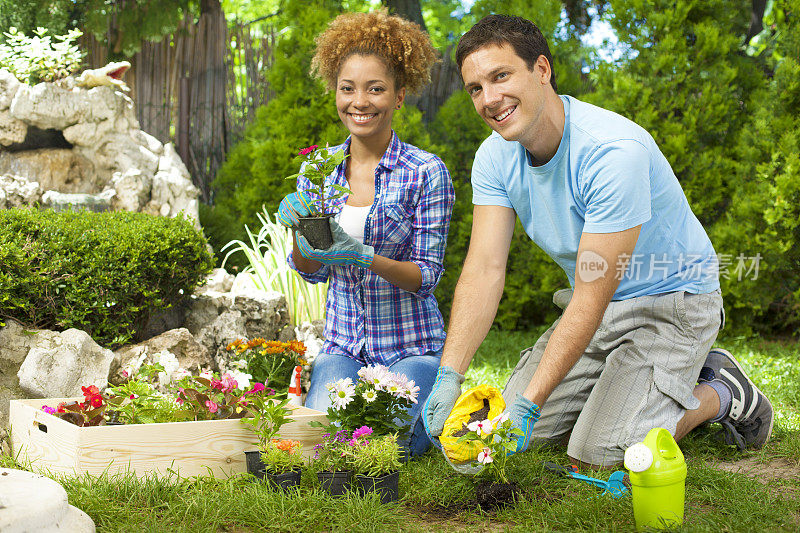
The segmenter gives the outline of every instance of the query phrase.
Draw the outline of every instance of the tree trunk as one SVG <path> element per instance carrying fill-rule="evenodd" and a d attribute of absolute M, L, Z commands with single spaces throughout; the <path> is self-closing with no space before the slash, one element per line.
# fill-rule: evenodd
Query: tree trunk
<path fill-rule="evenodd" d="M 391 13 L 396 14 L 420 25 L 425 32 L 427 29 L 422 14 L 420 0 L 383 0 L 383 4 L 388 8 Z"/>

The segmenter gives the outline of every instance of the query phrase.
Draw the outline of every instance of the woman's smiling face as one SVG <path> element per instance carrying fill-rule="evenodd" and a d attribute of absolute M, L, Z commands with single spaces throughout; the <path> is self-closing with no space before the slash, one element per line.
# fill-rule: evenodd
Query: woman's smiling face
<path fill-rule="evenodd" d="M 405 88 L 397 89 L 395 77 L 390 73 L 381 59 L 374 55 L 365 55 L 353 54 L 342 63 L 337 79 L 336 96 L 336 105 L 340 119 L 352 135 L 361 139 L 380 138 L 387 135 L 391 128 L 393 113 L 403 103 Z"/>

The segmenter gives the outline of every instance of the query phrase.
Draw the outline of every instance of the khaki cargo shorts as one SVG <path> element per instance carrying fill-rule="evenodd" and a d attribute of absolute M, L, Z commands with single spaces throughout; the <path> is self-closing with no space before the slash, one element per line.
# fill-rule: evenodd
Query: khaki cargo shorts
<path fill-rule="evenodd" d="M 534 426 L 532 441 L 540 444 L 568 442 L 568 454 L 573 458 L 589 464 L 607 466 L 622 462 L 625 449 L 642 440 L 651 428 L 662 427 L 675 434 L 677 424 L 687 410 L 697 409 L 700 402 L 692 395 L 701 367 L 724 322 L 721 294 L 718 290 L 707 294 L 676 292 L 611 302 L 596 333 L 583 355 L 544 404 L 540 418 Z M 522 394 L 533 376 L 549 339 L 560 318 L 538 340 L 534 346 L 521 352 L 521 357 L 503 392 L 504 399 L 510 404 L 518 393 Z M 554 303 L 564 310 L 573 292 L 567 289 L 554 293 Z"/>

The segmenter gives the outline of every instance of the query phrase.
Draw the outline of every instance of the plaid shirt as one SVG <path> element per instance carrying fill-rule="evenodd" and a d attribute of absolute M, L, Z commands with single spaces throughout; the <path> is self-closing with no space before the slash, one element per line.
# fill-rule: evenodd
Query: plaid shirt
<path fill-rule="evenodd" d="M 444 325 L 433 292 L 443 273 L 443 261 L 449 225 L 455 196 L 450 174 L 440 158 L 399 140 L 393 131 L 391 142 L 375 170 L 375 197 L 365 225 L 364 243 L 373 246 L 376 254 L 398 261 L 411 261 L 420 268 L 422 279 L 421 288 L 414 294 L 390 283 L 368 269 L 351 266 L 323 266 L 316 272 L 308 274 L 298 271 L 303 278 L 312 283 L 329 281 L 326 308 L 325 342 L 321 351 L 326 353 L 344 355 L 363 363 L 390 365 L 410 355 L 441 354 L 445 336 Z M 328 178 L 327 182 L 346 187 L 345 160 Z M 346 197 L 331 201 L 332 211 L 338 213 L 346 201 Z M 312 184 L 301 175 L 298 179 L 298 190 L 308 190 Z M 350 137 L 344 143 L 330 150 L 349 150 Z M 289 265 L 296 270 L 291 253 L 287 259 Z"/>

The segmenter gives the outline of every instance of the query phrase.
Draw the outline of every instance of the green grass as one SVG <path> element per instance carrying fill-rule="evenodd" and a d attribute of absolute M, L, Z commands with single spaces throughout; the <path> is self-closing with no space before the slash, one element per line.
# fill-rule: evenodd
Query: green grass
<path fill-rule="evenodd" d="M 541 467 L 544 460 L 566 464 L 570 463 L 563 449 L 549 449 L 513 456 L 509 462 L 509 476 L 527 490 L 522 500 L 497 512 L 485 512 L 473 506 L 474 486 L 471 478 L 454 473 L 439 454 L 432 453 L 402 467 L 400 504 L 382 506 L 375 497 L 333 499 L 318 491 L 313 474 L 305 472 L 299 492 L 274 492 L 242 475 L 226 480 L 198 478 L 183 481 L 148 479 L 140 482 L 130 475 L 61 478 L 72 504 L 86 511 L 95 521 L 99 532 L 110 532 L 321 531 L 634 531 L 634 522 L 630 499 L 601 498 L 599 488 L 556 476 Z M 800 344 L 793 342 L 771 342 L 732 338 L 716 343 L 734 352 L 777 410 L 774 438 L 762 452 L 741 453 L 715 440 L 713 428 L 698 430 L 681 442 L 688 464 L 685 524 L 676 531 L 800 531 L 800 478 L 779 479 L 768 482 L 739 473 L 729 473 L 714 467 L 714 461 L 749 457 L 767 464 L 775 458 L 800 467 L 800 364 Z M 540 332 L 490 332 L 467 375 L 467 386 L 483 382 L 502 387 L 517 361 L 520 349 L 532 345 Z M 0 457 L 0 465 L 11 466 L 12 459 Z M 608 472 L 594 475 L 607 478 Z"/>

